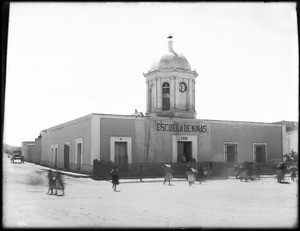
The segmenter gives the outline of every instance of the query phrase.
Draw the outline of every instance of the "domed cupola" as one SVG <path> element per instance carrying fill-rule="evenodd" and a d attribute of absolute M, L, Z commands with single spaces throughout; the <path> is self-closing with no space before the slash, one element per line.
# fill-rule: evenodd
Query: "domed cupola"
<path fill-rule="evenodd" d="M 162 117 L 194 118 L 196 117 L 195 106 L 195 79 L 198 75 L 196 71 L 192 71 L 189 63 L 185 57 L 181 53 L 180 55 L 175 52 L 173 48 L 173 42 L 170 38 L 168 42 L 169 53 L 165 54 L 158 60 L 153 63 L 147 73 L 145 74 L 147 85 L 147 108 L 146 115 Z"/>

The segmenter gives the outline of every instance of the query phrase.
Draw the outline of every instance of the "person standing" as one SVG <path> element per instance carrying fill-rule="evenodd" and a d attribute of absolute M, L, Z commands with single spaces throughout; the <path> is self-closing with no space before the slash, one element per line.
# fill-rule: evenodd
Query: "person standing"
<path fill-rule="evenodd" d="M 293 181 L 293 183 L 297 175 L 297 167 L 296 166 L 292 166 L 291 169 L 291 178 Z"/>
<path fill-rule="evenodd" d="M 248 170 L 247 165 L 248 167 L 248 163 L 247 160 L 244 164 L 239 166 L 239 171 L 238 176 L 241 182 L 242 180 L 243 182 L 243 178 L 247 183 L 248 179 Z"/>
<path fill-rule="evenodd" d="M 234 169 L 233 174 L 236 178 L 237 179 L 238 179 L 239 171 L 239 165 L 234 165 Z"/>
<path fill-rule="evenodd" d="M 187 171 L 186 172 L 189 185 L 190 186 L 194 183 L 195 179 L 195 174 L 192 168 L 188 165 L 187 167 Z"/>
<path fill-rule="evenodd" d="M 167 180 L 169 183 L 169 185 L 171 185 L 170 182 L 172 179 L 173 178 L 172 173 L 173 172 L 171 168 L 171 165 L 167 164 L 164 164 L 164 175 L 165 173 L 164 178 L 164 183 L 162 184 L 165 184 Z"/>
<path fill-rule="evenodd" d="M 197 173 L 198 178 L 197 176 L 199 183 L 200 181 L 200 184 L 207 179 L 207 171 L 205 167 L 200 166 L 198 169 L 198 175 Z"/>
<path fill-rule="evenodd" d="M 47 194 L 51 193 L 50 194 L 51 196 L 53 193 L 53 189 L 57 188 L 56 187 L 56 177 L 54 172 L 50 169 L 48 172 L 48 184 L 49 186 Z"/>
<path fill-rule="evenodd" d="M 113 186 L 111 187 L 115 190 L 113 191 L 116 191 L 116 186 L 119 185 L 119 172 L 116 165 L 114 165 L 114 167 L 111 171 L 110 173 L 112 177 L 112 182 Z"/>
<path fill-rule="evenodd" d="M 64 195 L 64 191 L 65 187 L 64 186 L 64 182 L 62 178 L 61 172 L 57 172 L 56 177 L 56 193 L 54 194 L 57 194 L 57 189 L 62 190 L 62 196 Z"/>
<path fill-rule="evenodd" d="M 277 181 L 280 183 L 282 183 L 283 179 L 284 181 L 286 169 L 286 164 L 283 162 L 279 162 L 279 165 L 278 163 L 276 170 L 277 168 Z"/>
<path fill-rule="evenodd" d="M 185 154 L 181 154 L 181 162 L 184 163 L 186 162 L 186 158 Z"/>

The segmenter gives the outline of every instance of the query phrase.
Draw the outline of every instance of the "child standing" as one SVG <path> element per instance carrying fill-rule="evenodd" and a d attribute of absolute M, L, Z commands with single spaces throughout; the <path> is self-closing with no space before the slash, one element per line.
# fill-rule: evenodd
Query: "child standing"
<path fill-rule="evenodd" d="M 164 185 L 166 181 L 168 181 L 170 186 L 170 182 L 172 179 L 173 178 L 172 173 L 171 165 L 168 164 L 164 164 L 164 172 L 165 174 L 164 179 L 164 183 L 163 183 Z"/>
<path fill-rule="evenodd" d="M 110 173 L 112 177 L 112 182 L 113 186 L 111 187 L 115 190 L 113 191 L 116 191 L 116 185 L 120 184 L 119 183 L 119 173 L 116 165 L 114 165 L 114 167 L 111 171 Z"/>

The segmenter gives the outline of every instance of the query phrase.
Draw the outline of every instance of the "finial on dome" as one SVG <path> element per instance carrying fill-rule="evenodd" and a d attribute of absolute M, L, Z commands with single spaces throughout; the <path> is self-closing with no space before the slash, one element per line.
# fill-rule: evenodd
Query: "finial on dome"
<path fill-rule="evenodd" d="M 170 52 L 177 56 L 177 53 L 174 51 L 173 46 L 173 42 L 174 41 L 170 40 L 174 37 L 172 36 L 174 34 L 169 35 L 167 38 L 171 39 L 169 40 L 168 43 L 168 47 Z"/>

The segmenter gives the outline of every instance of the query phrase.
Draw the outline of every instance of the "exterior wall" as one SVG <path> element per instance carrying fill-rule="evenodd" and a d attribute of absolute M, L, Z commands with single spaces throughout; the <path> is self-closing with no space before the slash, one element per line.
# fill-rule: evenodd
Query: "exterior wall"
<path fill-rule="evenodd" d="M 28 144 L 27 147 L 27 151 L 29 154 L 29 160 L 27 161 L 31 162 L 35 162 L 33 160 L 35 148 L 36 148 L 34 144 Z"/>
<path fill-rule="evenodd" d="M 43 131 L 42 136 L 42 155 L 41 160 L 42 164 L 53 167 L 53 160 L 51 163 L 51 145 L 58 145 L 58 168 L 64 168 L 64 145 L 69 141 L 70 147 L 69 168 L 72 170 L 76 170 L 77 165 L 76 146 L 76 139 L 82 138 L 83 142 L 82 149 L 82 158 L 81 171 L 86 172 L 92 172 L 91 149 L 91 116 L 87 116 L 70 122 L 65 124 L 54 127 Z"/>
<path fill-rule="evenodd" d="M 32 154 L 31 153 L 28 147 L 28 145 L 33 145 L 35 144 L 34 141 L 26 141 L 22 142 L 22 155 L 24 156 L 24 160 L 27 161 L 31 162 L 31 158 L 30 160 Z"/>
<path fill-rule="evenodd" d="M 34 163 L 39 164 L 41 162 L 42 146 L 42 138 L 37 138 L 36 140 L 35 138 L 35 143 L 34 148 L 31 153 L 30 156 L 30 161 Z"/>
<path fill-rule="evenodd" d="M 267 147 L 267 161 L 274 159 L 282 159 L 282 150 L 283 141 L 282 143 L 281 125 L 270 125 L 255 123 L 242 123 L 233 122 L 229 123 L 211 123 L 211 139 L 212 139 L 211 156 L 213 161 L 224 161 L 224 142 L 238 142 L 238 162 L 253 161 L 253 143 L 266 143 Z"/>
<path fill-rule="evenodd" d="M 289 153 L 293 150 L 297 152 L 298 154 L 298 130 L 294 130 L 294 131 L 287 132 L 287 152 L 284 153 Z"/>
<path fill-rule="evenodd" d="M 51 147 L 58 147 L 58 168 L 64 168 L 64 146 L 67 142 L 70 146 L 69 170 L 73 171 L 77 171 L 76 143 L 82 141 L 82 152 L 81 167 L 80 171 L 85 172 L 93 172 L 93 159 L 103 160 L 106 161 L 113 160 L 114 152 L 114 143 L 120 140 L 127 143 L 127 152 L 130 152 L 128 160 L 133 163 L 149 162 L 150 163 L 168 163 L 177 162 L 177 142 L 180 141 L 192 142 L 192 156 L 197 161 L 225 161 L 224 146 L 225 142 L 237 143 L 238 158 L 238 162 L 253 161 L 253 143 L 262 143 L 266 144 L 267 152 L 267 161 L 281 158 L 283 149 L 283 125 L 277 124 L 225 121 L 216 121 L 192 119 L 187 119 L 160 117 L 120 116 L 114 115 L 93 114 L 46 130 L 42 131 L 42 138 L 36 139 L 35 144 L 32 151 L 29 151 L 27 146 L 23 145 L 24 153 L 34 153 L 28 157 L 35 162 L 39 162 L 39 153 L 41 150 L 42 155 L 40 160 L 42 164 L 53 167 L 53 159 L 51 159 Z"/>
<path fill-rule="evenodd" d="M 290 121 L 280 121 L 273 124 L 280 124 L 282 125 L 283 143 L 283 154 L 287 154 L 291 152 L 293 150 L 298 153 L 298 122 Z"/>
<path fill-rule="evenodd" d="M 149 142 L 148 161 L 151 162 L 167 162 L 169 163 L 173 161 L 173 155 L 177 155 L 177 151 L 175 151 L 174 148 L 177 150 L 177 146 L 172 146 L 172 137 L 174 136 L 178 139 L 182 138 L 193 139 L 193 137 L 197 137 L 195 141 L 197 146 L 194 154 L 197 160 L 205 160 L 205 148 L 210 146 L 210 136 L 206 133 L 202 133 L 198 131 L 193 131 L 191 125 L 195 126 L 202 124 L 200 125 L 205 125 L 202 121 L 191 119 L 180 119 L 176 118 L 172 119 L 166 118 L 156 118 L 148 121 L 150 122 Z M 203 146 L 202 150 L 201 151 L 200 146 Z M 177 125 L 177 128 L 174 127 Z"/>
<path fill-rule="evenodd" d="M 209 121 L 193 119 L 187 119 L 156 117 L 143 117 L 139 118 L 126 119 L 106 118 L 101 118 L 100 128 L 101 132 L 100 141 L 101 139 L 101 160 L 110 160 L 110 147 L 111 149 L 110 137 L 130 137 L 132 144 L 132 162 L 135 163 L 141 162 L 160 163 L 164 162 L 169 163 L 176 161 L 177 149 L 177 141 L 181 139 L 188 140 L 193 142 L 193 156 L 198 161 L 225 161 L 225 153 L 224 146 L 225 142 L 233 142 L 237 144 L 238 158 L 238 162 L 250 161 L 254 161 L 254 149 L 253 144 L 258 143 L 266 144 L 266 149 L 267 161 L 281 158 L 283 147 L 281 130 L 283 126 L 279 125 L 260 123 L 221 121 Z M 191 126 L 200 126 L 202 130 L 193 130 Z M 178 126 L 176 130 L 171 126 Z"/>
<path fill-rule="evenodd" d="M 100 152 L 101 160 L 105 160 L 106 161 L 110 160 L 110 141 L 111 137 L 132 137 L 132 143 L 135 143 L 134 136 L 135 138 L 135 117 L 129 119 L 115 118 L 101 118 L 100 121 Z M 132 150 L 132 153 L 136 153 L 135 144 Z M 136 162 L 135 158 L 133 161 Z"/>

